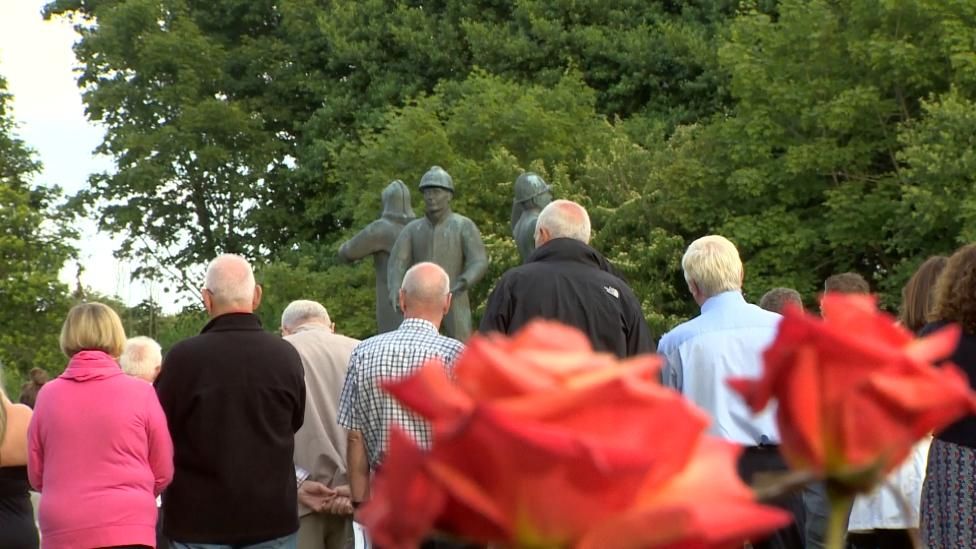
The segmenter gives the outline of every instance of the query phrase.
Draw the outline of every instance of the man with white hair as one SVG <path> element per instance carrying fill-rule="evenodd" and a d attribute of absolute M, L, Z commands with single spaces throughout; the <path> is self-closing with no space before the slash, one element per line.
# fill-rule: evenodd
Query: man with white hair
<path fill-rule="evenodd" d="M 119 365 L 125 374 L 145 381 L 153 384 L 161 369 L 162 357 L 161 345 L 153 339 L 145 336 L 136 336 L 127 339 L 121 356 L 119 358 Z M 166 540 L 162 533 L 162 515 L 160 511 L 157 523 L 157 548 L 162 549 L 168 546 Z M 161 496 L 156 496 L 157 508 L 161 507 Z"/>
<path fill-rule="evenodd" d="M 348 429 L 347 462 L 353 507 L 368 499 L 370 471 L 380 467 L 387 447 L 389 426 L 396 424 L 413 437 L 418 444 L 429 447 L 431 440 L 430 426 L 416 414 L 402 407 L 380 387 L 380 382 L 409 376 L 430 359 L 440 359 L 449 370 L 464 347 L 460 341 L 438 334 L 440 324 L 451 307 L 450 278 L 443 268 L 433 263 L 423 262 L 410 267 L 403 278 L 398 299 L 405 318 L 398 329 L 366 339 L 353 350 L 340 399 L 338 423 Z"/>
<path fill-rule="evenodd" d="M 605 258 L 590 246 L 591 227 L 588 214 L 582 206 L 569 200 L 557 200 L 548 204 L 539 215 L 535 230 L 536 248 L 521 266 L 511 269 L 504 274 L 491 294 L 479 328 L 482 333 L 494 331 L 511 334 L 535 318 L 553 319 L 578 328 L 588 336 L 595 349 L 614 353 L 618 356 L 625 357 L 654 351 L 654 344 L 638 299 Z"/>
<path fill-rule="evenodd" d="M 174 549 L 207 548 L 295 547 L 298 527 L 297 485 L 293 463 L 294 435 L 303 424 L 306 395 L 301 357 L 291 344 L 263 330 L 255 311 L 262 294 L 248 262 L 238 255 L 224 254 L 211 261 L 202 293 L 203 303 L 211 319 L 200 334 L 177 343 L 166 355 L 156 386 L 159 399 L 166 415 L 174 447 L 175 478 L 163 497 L 165 519 L 163 528 Z"/>
<path fill-rule="evenodd" d="M 122 354 L 119 358 L 119 364 L 125 374 L 144 380 L 150 383 L 154 382 L 160 371 L 162 360 L 161 346 L 154 340 L 145 336 L 137 336 L 127 339 Z"/>
<path fill-rule="evenodd" d="M 301 357 L 305 372 L 306 398 L 304 424 L 295 435 L 294 464 L 308 475 L 299 490 L 299 516 L 298 549 L 341 549 L 352 545 L 352 527 L 346 467 L 346 431 L 337 424 L 338 399 L 345 379 L 350 356 L 359 341 L 334 332 L 334 325 L 326 308 L 318 302 L 307 300 L 298 300 L 290 303 L 281 314 L 281 331 L 285 340 L 295 347 Z"/>
<path fill-rule="evenodd" d="M 716 436 L 743 445 L 745 449 L 739 463 L 739 473 L 748 484 L 757 473 L 787 470 L 778 450 L 779 437 L 774 406 L 754 416 L 741 397 L 728 388 L 727 379 L 735 377 L 760 377 L 762 373 L 762 352 L 774 339 L 781 316 L 746 302 L 742 294 L 743 267 L 738 251 L 732 242 L 721 236 L 710 235 L 694 240 L 686 251 L 681 263 L 689 290 L 701 311 L 700 315 L 676 327 L 661 338 L 657 351 L 664 357 L 663 382 L 679 391 L 711 415 L 710 433 Z M 797 522 L 776 533 L 768 541 L 752 544 L 757 548 L 803 548 L 802 523 L 804 516 L 802 498 L 794 493 L 775 503 L 792 512 Z"/>

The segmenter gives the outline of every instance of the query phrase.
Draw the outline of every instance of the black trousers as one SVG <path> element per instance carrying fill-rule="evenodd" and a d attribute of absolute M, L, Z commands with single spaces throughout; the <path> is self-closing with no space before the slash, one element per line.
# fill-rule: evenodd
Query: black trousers
<path fill-rule="evenodd" d="M 787 510 L 794 518 L 794 522 L 782 529 L 775 532 L 765 540 L 757 540 L 752 542 L 752 546 L 756 549 L 804 549 L 804 522 L 805 514 L 802 496 L 801 492 L 795 492 L 765 503 Z M 748 484 L 751 484 L 755 476 L 763 473 L 782 472 L 788 470 L 787 466 L 776 446 L 759 446 L 757 447 L 746 447 L 738 462 L 738 472 L 741 479 Z"/>
<path fill-rule="evenodd" d="M 848 549 L 913 549 L 912 539 L 907 530 L 901 529 L 878 529 L 870 532 L 858 533 L 848 533 L 847 544 Z"/>

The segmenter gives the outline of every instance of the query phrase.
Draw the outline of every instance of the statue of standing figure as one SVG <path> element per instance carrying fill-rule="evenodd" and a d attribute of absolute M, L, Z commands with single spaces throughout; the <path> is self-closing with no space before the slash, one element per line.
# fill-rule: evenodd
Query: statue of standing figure
<path fill-rule="evenodd" d="M 383 333 L 395 330 L 402 320 L 402 314 L 389 302 L 391 288 L 388 284 L 389 259 L 391 251 L 399 235 L 407 223 L 415 219 L 408 187 L 401 180 L 394 180 L 382 192 L 383 211 L 380 218 L 372 222 L 341 246 L 338 252 L 339 259 L 345 262 L 352 262 L 373 255 L 376 280 L 376 319 L 378 332 Z"/>
<path fill-rule="evenodd" d="M 535 228 L 540 211 L 553 200 L 550 186 L 538 175 L 532 172 L 524 172 L 514 182 L 514 196 L 511 220 L 512 233 L 523 264 L 535 248 Z"/>
<path fill-rule="evenodd" d="M 397 301 L 398 290 L 405 273 L 412 265 L 422 262 L 432 262 L 441 266 L 450 275 L 452 299 L 450 308 L 442 323 L 442 330 L 445 335 L 465 342 L 471 332 L 471 312 L 467 290 L 484 276 L 490 263 L 478 227 L 468 218 L 452 211 L 450 204 L 455 191 L 453 180 L 449 174 L 439 166 L 433 166 L 421 179 L 419 186 L 424 195 L 425 217 L 409 222 L 400 235 L 391 252 L 389 268 L 389 294 L 387 298 L 394 305 Z"/>

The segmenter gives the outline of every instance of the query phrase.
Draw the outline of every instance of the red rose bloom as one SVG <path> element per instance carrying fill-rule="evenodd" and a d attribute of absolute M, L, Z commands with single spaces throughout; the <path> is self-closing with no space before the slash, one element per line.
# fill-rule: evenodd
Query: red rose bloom
<path fill-rule="evenodd" d="M 431 421 L 434 429 L 434 446 L 425 453 L 399 431 L 393 431 L 385 465 L 375 481 L 373 498 L 360 515 L 380 546 L 412 547 L 432 528 L 470 540 L 519 546 L 640 547 L 741 547 L 743 540 L 767 533 L 790 522 L 789 514 L 756 504 L 749 489 L 738 480 L 735 465 L 739 449 L 704 435 L 708 418 L 678 394 L 657 384 L 658 359 L 652 355 L 621 361 L 611 355 L 594 353 L 585 337 L 577 331 L 554 323 L 534 322 L 513 338 L 475 336 L 455 367 L 456 385 L 439 364 L 428 365 L 412 376 L 387 387 L 405 405 Z"/>
<path fill-rule="evenodd" d="M 791 307 L 786 311 L 774 343 L 764 352 L 764 376 L 758 380 L 731 380 L 731 385 L 743 395 L 752 409 L 760 412 L 774 397 L 778 403 L 777 420 L 780 431 L 782 453 L 794 469 L 810 470 L 857 490 L 867 490 L 906 458 L 915 442 L 926 434 L 976 410 L 976 403 L 965 375 L 953 364 L 937 368 L 931 363 L 951 355 L 959 336 L 959 327 L 950 327 L 923 339 L 914 339 L 912 333 L 897 325 L 891 317 L 877 310 L 872 296 L 828 294 L 822 300 L 823 320 Z"/>

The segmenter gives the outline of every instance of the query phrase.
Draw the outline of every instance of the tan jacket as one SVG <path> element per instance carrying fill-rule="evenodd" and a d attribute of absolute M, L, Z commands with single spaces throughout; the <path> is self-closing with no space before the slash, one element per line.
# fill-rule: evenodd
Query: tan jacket
<path fill-rule="evenodd" d="M 334 487 L 348 484 L 346 465 L 346 431 L 337 424 L 337 412 L 340 395 L 346 375 L 350 354 L 359 341 L 339 334 L 334 334 L 325 326 L 314 324 L 305 324 L 284 339 L 293 345 L 299 353 L 305 370 L 305 381 L 307 393 L 304 424 L 295 435 L 294 463 L 310 473 L 309 479 Z M 308 514 L 312 511 L 299 503 L 299 517 Z"/>

